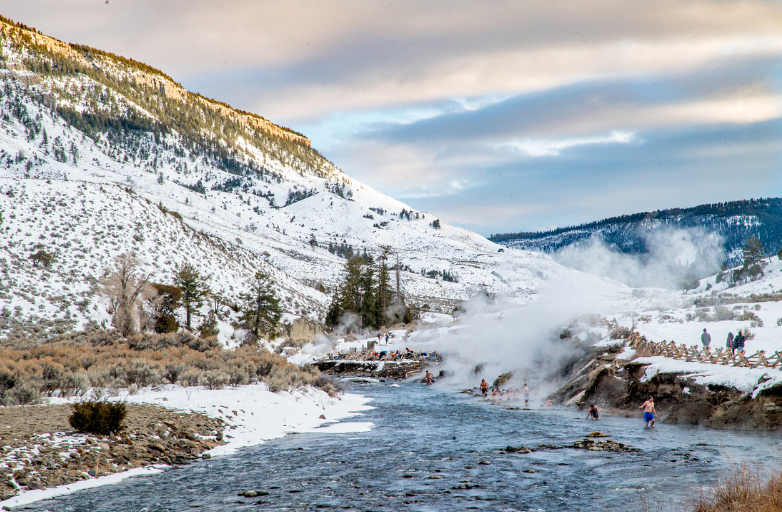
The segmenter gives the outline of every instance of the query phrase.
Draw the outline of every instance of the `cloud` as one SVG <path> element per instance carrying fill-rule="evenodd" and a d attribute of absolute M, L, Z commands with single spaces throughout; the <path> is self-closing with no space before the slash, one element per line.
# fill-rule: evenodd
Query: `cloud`
<path fill-rule="evenodd" d="M 387 194 L 406 199 L 415 207 L 487 233 L 575 223 L 632 211 L 782 193 L 780 135 L 782 108 L 778 64 L 782 55 L 782 6 L 779 2 L 684 0 L 630 2 L 619 0 L 537 2 L 450 0 L 378 0 L 288 1 L 127 0 L 0 0 L 0 12 L 63 40 L 88 44 L 157 66 L 191 89 L 255 112 L 307 134 L 324 154 L 349 174 Z"/>
<path fill-rule="evenodd" d="M 359 0 L 260 2 L 248 0 L 209 1 L 205 0 L 114 0 L 108 4 L 92 0 L 2 0 L 3 13 L 63 39 L 94 45 L 159 66 L 189 86 L 208 85 L 202 92 L 213 95 L 227 87 L 235 92 L 227 100 L 284 122 L 321 117 L 331 112 L 383 108 L 461 97 L 477 97 L 545 90 L 587 79 L 634 74 L 653 74 L 697 67 L 722 58 L 738 61 L 755 56 L 778 57 L 782 51 L 779 29 L 782 24 L 782 5 L 769 2 L 715 2 L 698 0 L 636 3 L 617 0 L 602 0 L 586 3 L 574 0 L 545 4 L 507 0 L 488 4 L 462 0 L 415 2 L 411 0 L 367 2 Z M 225 83 L 238 77 L 242 84 Z M 226 82 L 213 79 L 222 75 Z"/>
<path fill-rule="evenodd" d="M 604 136 L 577 138 L 553 139 L 536 139 L 514 140 L 508 143 L 499 145 L 500 146 L 507 145 L 522 154 L 535 157 L 540 156 L 558 156 L 564 150 L 580 146 L 599 144 L 612 144 L 617 143 L 626 144 L 632 142 L 635 137 L 634 133 L 616 131 Z"/>

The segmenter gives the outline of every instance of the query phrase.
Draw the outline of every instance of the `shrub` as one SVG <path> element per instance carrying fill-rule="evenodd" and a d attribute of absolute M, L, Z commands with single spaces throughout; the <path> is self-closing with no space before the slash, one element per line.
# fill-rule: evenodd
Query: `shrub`
<path fill-rule="evenodd" d="M 610 339 L 625 339 L 629 338 L 632 334 L 632 330 L 630 328 L 622 326 L 618 326 L 610 331 Z"/>
<path fill-rule="evenodd" d="M 170 383 L 175 384 L 179 380 L 179 376 L 183 374 L 188 368 L 188 366 L 181 364 L 172 363 L 166 365 L 164 374 L 163 375 Z"/>
<path fill-rule="evenodd" d="M 203 373 L 202 377 L 199 379 L 199 383 L 212 390 L 221 389 L 230 381 L 229 375 L 221 371 L 215 370 L 211 370 Z"/>
<path fill-rule="evenodd" d="M 754 313 L 750 311 L 745 311 L 737 317 L 737 320 L 742 321 L 751 321 L 753 327 L 763 327 L 763 322 L 761 318 Z"/>
<path fill-rule="evenodd" d="M 778 326 L 782 326 L 782 318 L 777 319 L 777 322 L 776 322 Z"/>
<path fill-rule="evenodd" d="M 47 392 L 50 397 L 53 392 L 61 387 L 64 368 L 59 364 L 55 363 L 53 364 L 45 364 L 42 371 L 43 385 L 42 384 L 43 391 Z"/>
<path fill-rule="evenodd" d="M 41 394 L 39 390 L 40 386 L 35 384 L 32 382 L 22 382 L 9 389 L 4 395 L 3 401 L 4 405 L 24 405 L 37 403 L 41 399 Z"/>
<path fill-rule="evenodd" d="M 61 389 L 63 396 L 73 395 L 78 396 L 87 392 L 91 388 L 91 383 L 86 373 L 82 372 L 71 374 L 63 378 Z"/>
<path fill-rule="evenodd" d="M 142 359 L 134 359 L 126 371 L 128 384 L 136 384 L 141 387 L 145 387 L 151 385 L 156 384 L 160 382 L 160 376 L 157 371 L 151 368 L 148 362 Z"/>
<path fill-rule="evenodd" d="M 232 366 L 229 370 L 228 374 L 229 380 L 230 385 L 235 386 L 244 385 L 249 383 L 249 375 L 246 367 L 242 366 Z"/>
<path fill-rule="evenodd" d="M 70 425 L 78 432 L 99 435 L 106 435 L 118 432 L 123 429 L 123 422 L 127 413 L 127 409 L 125 403 L 92 400 L 94 401 L 83 401 L 72 405 L 73 412 L 69 418 Z"/>
<path fill-rule="evenodd" d="M 343 391 L 343 386 L 337 381 L 333 379 L 325 374 L 320 374 L 316 380 L 312 384 L 313 386 L 322 390 L 332 397 L 336 396 Z"/>
<path fill-rule="evenodd" d="M 182 386 L 195 386 L 199 385 L 203 371 L 193 368 L 187 370 L 180 376 L 179 381 Z"/>

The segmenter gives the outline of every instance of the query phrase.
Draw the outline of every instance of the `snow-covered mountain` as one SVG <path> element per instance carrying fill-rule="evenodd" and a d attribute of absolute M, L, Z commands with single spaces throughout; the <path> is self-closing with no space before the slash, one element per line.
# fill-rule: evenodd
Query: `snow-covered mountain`
<path fill-rule="evenodd" d="M 470 231 L 448 225 L 431 213 L 417 211 L 352 179 L 316 151 L 304 136 L 259 117 L 189 92 L 166 75 L 143 64 L 91 48 L 63 43 L 0 17 L 0 305 L 0 334 L 31 320 L 41 328 L 62 329 L 108 319 L 95 284 L 115 255 L 135 250 L 158 282 L 171 283 L 173 268 L 187 260 L 209 276 L 211 288 L 235 300 L 257 268 L 270 272 L 280 290 L 288 320 L 300 316 L 321 321 L 344 264 L 344 252 L 379 254 L 389 250 L 392 264 L 399 260 L 401 284 L 408 301 L 431 313 L 450 313 L 458 303 L 484 291 L 524 303 L 549 285 L 614 297 L 629 292 L 619 284 L 561 267 L 544 254 L 506 249 Z M 50 267 L 37 266 L 28 258 L 41 248 L 55 257 Z M 228 311 L 220 332 L 230 332 Z"/>

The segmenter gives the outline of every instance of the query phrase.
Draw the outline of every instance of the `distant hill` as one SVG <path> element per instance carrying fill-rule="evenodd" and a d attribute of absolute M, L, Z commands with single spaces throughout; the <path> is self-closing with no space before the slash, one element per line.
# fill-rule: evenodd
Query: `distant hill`
<path fill-rule="evenodd" d="M 690 229 L 695 228 L 704 235 L 718 235 L 722 238 L 726 264 L 732 266 L 741 262 L 741 248 L 749 237 L 758 237 L 764 245 L 767 254 L 776 254 L 782 246 L 782 198 L 762 198 L 701 205 L 690 208 L 679 208 L 631 214 L 579 225 L 546 231 L 496 234 L 491 236 L 490 240 L 509 247 L 553 253 L 565 247 L 581 243 L 594 236 L 598 236 L 615 249 L 628 254 L 643 254 L 649 251 L 648 244 L 651 235 L 656 231 L 668 228 Z M 696 237 L 695 243 L 703 242 Z"/>

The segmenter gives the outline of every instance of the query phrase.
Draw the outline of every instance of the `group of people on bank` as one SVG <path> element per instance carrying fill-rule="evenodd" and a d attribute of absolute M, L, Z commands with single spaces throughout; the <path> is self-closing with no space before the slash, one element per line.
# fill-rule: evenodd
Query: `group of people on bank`
<path fill-rule="evenodd" d="M 731 331 L 727 334 L 726 348 L 732 353 L 730 354 L 735 355 L 736 351 L 743 355 L 745 351 L 745 343 L 747 339 L 748 331 L 742 332 L 740 328 L 738 332 L 735 336 Z M 711 338 L 710 334 L 705 327 L 701 336 L 701 342 L 704 349 L 710 348 Z"/>

